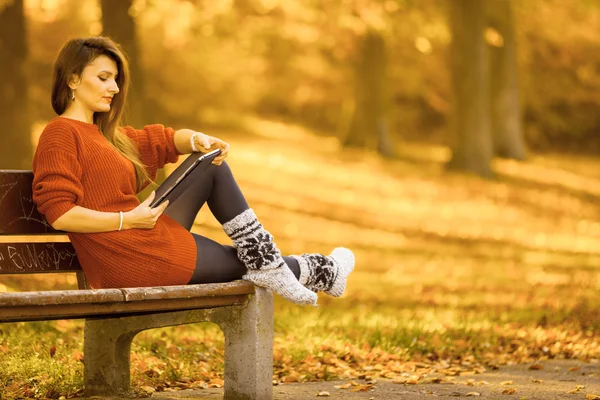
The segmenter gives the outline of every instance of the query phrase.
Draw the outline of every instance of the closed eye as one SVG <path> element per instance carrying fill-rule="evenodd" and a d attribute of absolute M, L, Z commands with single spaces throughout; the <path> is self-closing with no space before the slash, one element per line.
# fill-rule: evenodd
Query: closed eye
<path fill-rule="evenodd" d="M 99 77 L 100 80 L 104 82 L 105 81 L 107 81 L 107 78 L 101 77 Z"/>

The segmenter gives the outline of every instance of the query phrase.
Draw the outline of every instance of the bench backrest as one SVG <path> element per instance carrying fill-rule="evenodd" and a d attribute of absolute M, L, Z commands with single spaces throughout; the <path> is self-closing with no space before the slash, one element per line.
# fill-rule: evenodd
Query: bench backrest
<path fill-rule="evenodd" d="M 33 175 L 32 171 L 10 170 L 0 170 L 0 274 L 47 273 L 58 272 L 81 272 L 81 268 L 74 249 L 64 232 L 55 231 L 46 220 L 38 211 L 32 199 L 32 187 Z M 80 278 L 84 275 L 77 273 Z"/>

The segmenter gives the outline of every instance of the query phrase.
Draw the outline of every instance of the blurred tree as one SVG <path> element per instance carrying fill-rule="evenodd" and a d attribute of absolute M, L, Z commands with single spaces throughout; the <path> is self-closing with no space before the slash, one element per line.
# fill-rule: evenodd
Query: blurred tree
<path fill-rule="evenodd" d="M 368 29 L 365 34 L 358 38 L 359 43 L 354 75 L 354 109 L 348 134 L 344 142 L 344 146 L 355 147 L 376 147 L 379 153 L 387 157 L 395 157 L 394 148 L 389 137 L 389 127 L 388 114 L 390 106 L 388 86 L 386 45 L 383 35 L 375 29 Z M 376 146 L 371 146 L 372 142 Z"/>
<path fill-rule="evenodd" d="M 526 148 L 523 137 L 519 99 L 519 89 L 517 65 L 515 28 L 511 0 L 493 0 L 488 3 L 487 11 L 488 23 L 490 28 L 488 37 L 490 57 L 490 77 L 491 125 L 494 149 L 494 155 L 501 157 L 522 160 L 526 159 Z"/>
<path fill-rule="evenodd" d="M 28 90 L 26 68 L 26 62 L 28 51 L 27 43 L 23 0 L 0 0 L 0 61 L 0 73 L 2 80 L 0 87 L 0 127 L 2 127 L 2 144 L 0 148 L 0 168 L 25 169 L 31 169 L 32 154 L 30 114 L 28 108 Z"/>
<path fill-rule="evenodd" d="M 343 144 L 348 147 L 375 147 L 380 154 L 387 157 L 395 157 L 394 148 L 389 136 L 389 122 L 390 94 L 388 88 L 389 84 L 387 70 L 388 63 L 385 40 L 381 32 L 374 29 L 368 29 L 365 34 L 357 38 L 359 42 L 357 58 L 355 62 L 354 79 L 354 104 L 351 121 L 348 132 Z"/>
<path fill-rule="evenodd" d="M 450 116 L 452 157 L 448 164 L 449 169 L 453 169 L 470 171 L 482 176 L 489 177 L 493 175 L 490 165 L 493 150 L 489 114 L 489 91 L 487 45 L 484 40 L 483 33 L 486 18 L 485 11 L 486 0 L 450 0 L 450 25 L 452 36 L 451 52 L 452 56 L 451 69 L 453 92 L 452 116 Z"/>
<path fill-rule="evenodd" d="M 139 128 L 145 124 L 149 123 L 146 115 L 144 115 L 145 104 L 143 71 L 140 64 L 139 48 L 136 33 L 136 24 L 134 19 L 130 13 L 130 10 L 133 4 L 133 0 L 101 0 L 103 36 L 109 36 L 121 45 L 127 54 L 130 63 L 131 81 L 127 104 L 128 106 L 128 114 L 126 117 L 126 122 L 134 127 Z"/>
<path fill-rule="evenodd" d="M 103 35 L 111 37 L 122 46 L 127 55 L 129 60 L 131 79 L 131 83 L 127 101 L 128 113 L 126 117 L 126 123 L 138 129 L 154 121 L 150 121 L 146 112 L 148 100 L 145 96 L 143 70 L 141 66 L 138 42 L 136 31 L 136 23 L 130 11 L 133 4 L 133 0 L 101 0 Z M 158 185 L 163 182 L 165 178 L 165 173 L 163 169 L 159 170 L 155 181 Z M 154 188 L 151 185 L 139 194 L 140 199 L 147 197 Z"/>

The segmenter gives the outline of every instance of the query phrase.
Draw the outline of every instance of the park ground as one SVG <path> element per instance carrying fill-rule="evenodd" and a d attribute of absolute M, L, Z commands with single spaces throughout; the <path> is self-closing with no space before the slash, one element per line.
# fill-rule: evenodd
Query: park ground
<path fill-rule="evenodd" d="M 311 400 L 316 398 L 382 400 L 392 399 L 405 400 L 444 397 L 450 398 L 465 397 L 475 397 L 491 399 L 509 399 L 514 398 L 523 400 L 578 399 L 594 400 L 600 398 L 596 393 L 600 393 L 600 363 L 588 363 L 571 360 L 554 360 L 546 362 L 527 365 L 513 365 L 476 375 L 458 377 L 447 381 L 443 375 L 433 374 L 421 383 L 403 383 L 399 380 L 383 379 L 368 381 L 361 379 L 341 381 L 293 383 L 274 386 L 273 391 L 274 400 Z M 151 398 L 166 400 L 217 400 L 223 397 L 223 388 L 189 388 L 175 387 L 165 391 L 152 393 Z"/>
<path fill-rule="evenodd" d="M 320 392 L 328 392 L 331 398 L 416 398 L 434 396 L 475 396 L 491 398 L 593 398 L 599 394 L 600 340 L 600 159 L 551 154 L 533 156 L 527 161 L 495 160 L 496 180 L 447 172 L 443 166 L 449 155 L 446 147 L 402 143 L 399 160 L 383 160 L 371 152 L 340 150 L 337 140 L 314 135 L 300 128 L 275 122 L 254 121 L 246 134 L 220 133 L 232 146 L 229 162 L 252 207 L 285 253 L 327 252 L 340 244 L 356 251 L 356 270 L 349 278 L 347 294 L 339 300 L 320 295 L 319 308 L 302 308 L 277 299 L 275 315 L 274 374 L 275 399 L 313 398 Z M 0 395 L 4 398 L 69 398 L 82 396 L 82 321 L 0 324 Z M 132 348 L 132 382 L 137 394 L 169 399 L 176 387 L 199 396 L 222 396 L 223 345 L 221 332 L 209 323 L 145 331 L 136 336 Z M 3 278 L 1 291 L 75 288 L 74 276 Z M 200 212 L 194 230 L 227 244 L 227 238 L 207 209 Z"/>

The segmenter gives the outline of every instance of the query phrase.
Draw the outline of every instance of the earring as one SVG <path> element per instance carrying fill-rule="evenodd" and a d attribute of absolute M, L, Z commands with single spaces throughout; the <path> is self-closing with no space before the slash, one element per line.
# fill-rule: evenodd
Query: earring
<path fill-rule="evenodd" d="M 74 101 L 75 99 L 75 92 L 76 91 L 72 90 L 72 95 L 71 100 Z"/>

